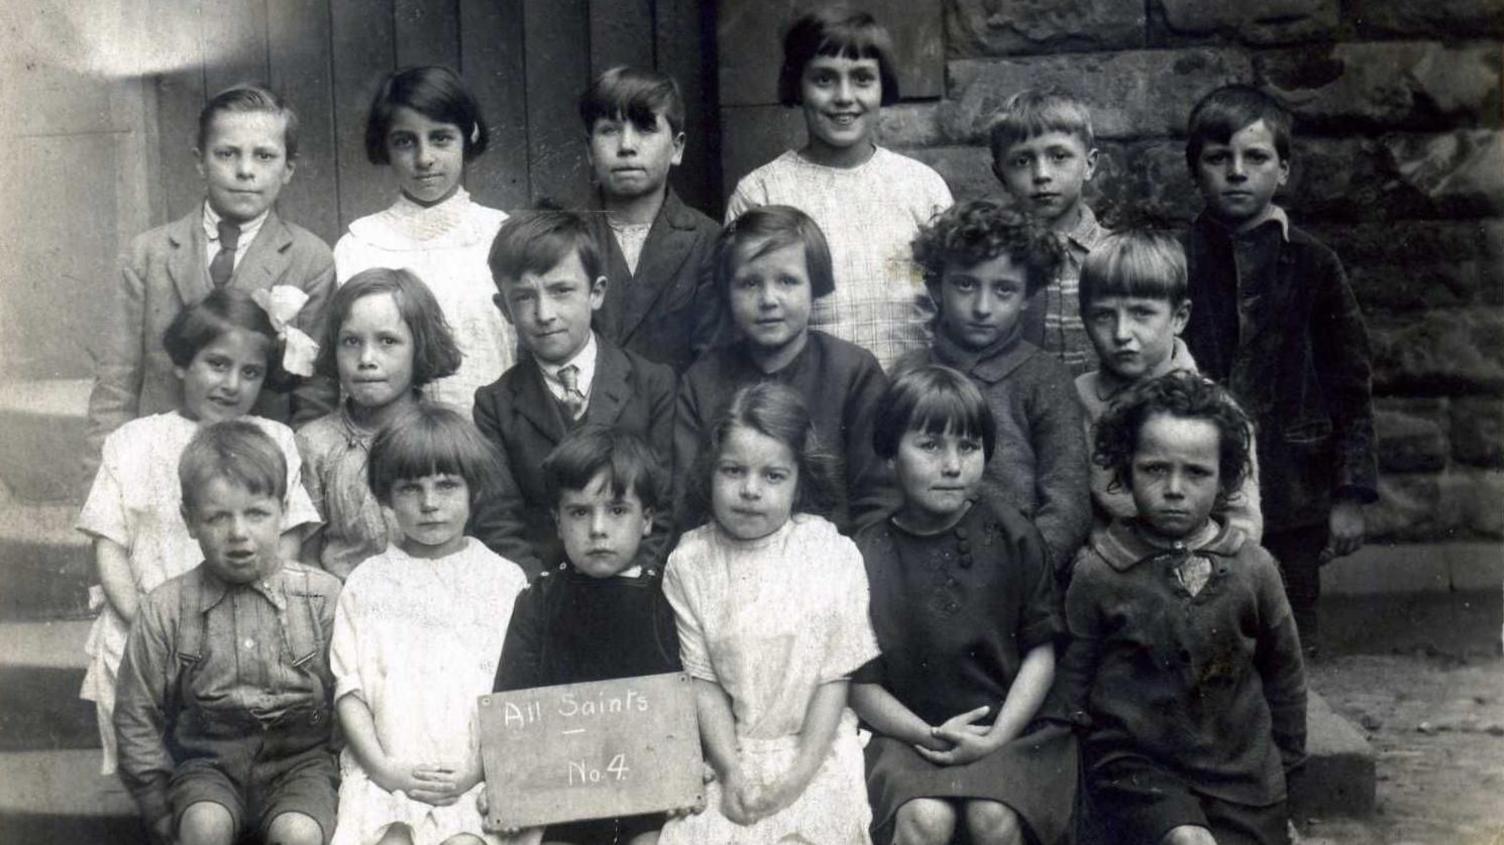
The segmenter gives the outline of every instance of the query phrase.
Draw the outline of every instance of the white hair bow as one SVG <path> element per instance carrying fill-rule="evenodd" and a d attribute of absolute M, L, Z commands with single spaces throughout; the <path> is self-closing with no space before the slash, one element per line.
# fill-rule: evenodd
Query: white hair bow
<path fill-rule="evenodd" d="M 267 314 L 279 338 L 284 344 L 282 368 L 290 374 L 306 377 L 313 374 L 315 361 L 319 348 L 317 343 L 304 332 L 291 324 L 308 300 L 310 295 L 301 289 L 286 285 L 280 285 L 265 289 L 259 289 L 252 292 L 251 297 Z"/>

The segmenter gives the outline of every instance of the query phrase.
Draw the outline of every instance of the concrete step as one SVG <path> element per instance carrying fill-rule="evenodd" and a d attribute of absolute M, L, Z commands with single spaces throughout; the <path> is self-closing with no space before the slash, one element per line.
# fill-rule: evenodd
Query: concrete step
<path fill-rule="evenodd" d="M 0 843 L 119 843 L 123 845 L 146 845 L 134 802 L 115 776 L 100 776 L 98 750 L 74 750 L 66 751 L 16 751 L 0 753 Z"/>
<path fill-rule="evenodd" d="M 1292 776 L 1288 786 L 1292 819 L 1321 818 L 1334 816 L 1367 817 L 1373 814 L 1376 801 L 1376 755 L 1370 743 L 1354 725 L 1334 711 L 1316 691 L 1308 689 L 1307 728 L 1307 763 Z"/>
<path fill-rule="evenodd" d="M 73 528 L 78 515 L 78 506 L 70 503 L 48 504 L 24 504 L 13 501 L 0 505 L 0 593 L 0 622 L 77 618 L 87 614 L 87 589 L 93 578 L 91 553 L 88 538 Z"/>
<path fill-rule="evenodd" d="M 88 659 L 82 650 L 88 632 L 89 622 L 0 623 L 0 752 L 69 749 L 99 749 L 100 742 L 93 704 L 77 697 Z"/>
<path fill-rule="evenodd" d="M 91 381 L 87 379 L 0 380 L 0 430 L 6 434 L 0 441 L 0 479 L 16 497 L 26 501 L 80 501 L 90 482 L 82 461 L 85 444 L 87 404 Z"/>

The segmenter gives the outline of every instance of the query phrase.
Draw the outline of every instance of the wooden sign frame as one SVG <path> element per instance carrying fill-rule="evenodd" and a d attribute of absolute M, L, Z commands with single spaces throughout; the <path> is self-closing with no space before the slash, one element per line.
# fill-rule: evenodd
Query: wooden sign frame
<path fill-rule="evenodd" d="M 692 681 L 686 673 L 670 673 L 642 677 L 546 687 L 482 696 L 479 700 L 479 732 L 489 808 L 488 827 L 497 830 L 513 830 L 571 821 L 635 815 L 699 806 L 704 803 L 703 764 Z"/>

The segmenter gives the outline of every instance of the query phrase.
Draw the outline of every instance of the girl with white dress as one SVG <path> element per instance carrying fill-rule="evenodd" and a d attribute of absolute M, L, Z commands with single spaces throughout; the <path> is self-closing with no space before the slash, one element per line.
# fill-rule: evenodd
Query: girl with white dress
<path fill-rule="evenodd" d="M 927 346 L 927 323 L 935 312 L 931 298 L 910 256 L 910 242 L 935 213 L 953 204 L 946 182 L 929 166 L 878 145 L 876 140 L 882 107 L 900 100 L 890 35 L 870 14 L 841 7 L 821 7 L 795 20 L 787 33 L 779 82 L 780 103 L 803 110 L 808 138 L 806 145 L 786 152 L 742 178 L 727 203 L 727 223 L 756 206 L 790 205 L 808 214 L 827 237 L 834 268 L 834 291 L 815 300 L 809 326 L 869 350 L 887 372 L 904 353 Z"/>
<path fill-rule="evenodd" d="M 395 203 L 385 210 L 353 221 L 334 249 L 337 280 L 342 283 L 363 270 L 378 267 L 411 270 L 435 293 L 464 358 L 457 373 L 425 387 L 426 396 L 470 414 L 476 388 L 492 383 L 515 362 L 516 335 L 491 300 L 496 291 L 487 263 L 490 245 L 507 214 L 473 202 L 461 184 L 467 164 L 486 150 L 489 135 L 477 103 L 456 74 L 446 67 L 431 66 L 398 70 L 385 80 L 372 102 L 366 126 L 365 151 L 372 164 L 391 166 L 401 191 Z"/>
<path fill-rule="evenodd" d="M 476 428 L 451 408 L 423 404 L 385 426 L 372 443 L 368 461 L 371 490 L 399 528 L 402 539 L 352 570 L 339 597 L 329 659 L 335 680 L 336 711 L 348 746 L 342 751 L 338 817 L 332 845 L 476 845 L 501 841 L 484 833 L 475 797 L 484 787 L 478 737 L 477 698 L 490 692 L 515 597 L 527 584 L 521 569 L 463 533 L 475 498 L 494 483 L 495 453 Z"/>
<path fill-rule="evenodd" d="M 116 744 L 113 716 L 116 678 L 130 626 L 140 602 L 153 588 L 199 564 L 204 557 L 182 518 L 182 500 L 177 468 L 181 452 L 203 424 L 246 416 L 267 381 L 278 382 L 286 376 L 279 364 L 282 345 L 266 312 L 248 293 L 226 286 L 179 313 L 163 335 L 163 345 L 182 384 L 182 402 L 178 410 L 130 420 L 105 439 L 100 466 L 76 526 L 91 538 L 99 585 L 90 590 L 90 607 L 99 611 L 84 645 L 90 661 L 79 696 L 95 702 L 103 750 L 102 775 L 116 771 Z M 282 423 L 250 416 L 282 449 L 289 471 L 283 523 L 283 556 L 294 560 L 304 532 L 316 526 L 320 519 L 300 481 L 301 462 L 292 431 Z"/>
<path fill-rule="evenodd" d="M 698 815 L 672 820 L 662 829 L 660 844 L 720 845 L 795 842 L 866 845 L 870 818 L 854 715 L 847 705 L 848 676 L 879 653 L 868 615 L 868 590 L 862 559 L 854 544 L 814 511 L 829 505 L 831 482 L 802 399 L 789 386 L 761 382 L 739 391 L 709 433 L 695 470 L 698 495 L 709 500 L 710 522 L 686 534 L 667 562 L 664 591 L 676 614 L 683 668 L 694 680 L 701 741 L 717 778 L 706 786 L 706 810 Z"/>

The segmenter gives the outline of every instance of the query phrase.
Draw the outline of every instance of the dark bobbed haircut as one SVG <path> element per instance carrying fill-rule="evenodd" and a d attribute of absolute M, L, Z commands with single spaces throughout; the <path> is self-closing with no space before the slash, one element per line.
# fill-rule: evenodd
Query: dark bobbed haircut
<path fill-rule="evenodd" d="M 389 293 L 413 337 L 412 386 L 415 390 L 458 371 L 462 358 L 442 309 L 430 289 L 411 271 L 404 269 L 372 268 L 357 274 L 336 289 L 328 304 L 326 326 L 316 362 L 316 372 L 334 379 L 339 379 L 337 352 L 340 332 L 356 302 L 366 297 Z"/>
<path fill-rule="evenodd" d="M 946 269 L 954 265 L 970 267 L 1003 255 L 1025 267 L 1027 293 L 1031 295 L 1044 286 L 1054 277 L 1066 254 L 1061 241 L 1042 223 L 1010 206 L 993 200 L 981 199 L 955 204 L 934 216 L 929 223 L 921 228 L 911 244 L 913 259 L 919 265 L 927 285 L 939 301 L 938 294 Z"/>
<path fill-rule="evenodd" d="M 889 459 L 896 457 L 901 439 L 907 431 L 919 431 L 938 436 L 949 431 L 960 436 L 981 439 L 985 459 L 990 460 L 995 447 L 996 427 L 994 414 L 978 387 L 963 373 L 943 365 L 924 365 L 910 368 L 900 368 L 877 406 L 873 434 L 874 451 L 880 458 Z"/>
<path fill-rule="evenodd" d="M 724 227 L 717 239 L 714 250 L 714 259 L 716 285 L 724 302 L 729 298 L 729 288 L 738 265 L 779 249 L 796 244 L 803 246 L 812 295 L 815 299 L 829 294 L 835 290 L 833 267 L 828 242 L 822 230 L 805 212 L 791 206 L 769 205 L 750 209 Z"/>
<path fill-rule="evenodd" d="M 387 77 L 374 95 L 368 114 L 365 131 L 365 148 L 368 159 L 374 165 L 390 164 L 387 139 L 397 107 L 407 107 L 435 122 L 457 125 L 462 133 L 464 161 L 468 162 L 482 154 L 488 147 L 490 133 L 477 102 L 454 71 L 444 66 L 420 66 L 397 70 Z"/>
<path fill-rule="evenodd" d="M 691 476 L 685 480 L 691 513 L 700 516 L 712 513 L 712 478 L 724 443 L 735 429 L 743 427 L 786 444 L 795 457 L 798 475 L 792 513 L 809 513 L 826 516 L 833 512 L 843 497 L 835 475 L 835 462 L 817 436 L 812 419 L 800 394 L 789 386 L 773 382 L 760 382 L 739 389 L 723 410 L 705 430 Z"/>
<path fill-rule="evenodd" d="M 215 290 L 202 300 L 179 311 L 163 333 L 162 342 L 171 362 L 178 368 L 187 368 L 200 351 L 224 335 L 237 330 L 258 334 L 265 338 L 267 361 L 263 388 L 282 389 L 294 380 L 281 366 L 283 344 L 265 310 L 253 300 L 249 294 L 236 288 L 222 287 Z"/>
<path fill-rule="evenodd" d="M 572 253 L 577 254 L 590 283 L 604 275 L 605 269 L 600 248 L 585 217 L 577 212 L 550 208 L 516 212 L 503 223 L 493 241 L 488 258 L 488 263 L 494 283 L 500 292 L 505 293 L 504 284 L 518 280 L 524 273 L 543 274 L 557 266 Z"/>
<path fill-rule="evenodd" d="M 602 472 L 613 495 L 620 498 L 632 492 L 644 508 L 657 510 L 664 499 L 664 477 L 658 458 L 650 446 L 638 434 L 615 427 L 591 426 L 570 435 L 551 451 L 542 464 L 545 487 L 550 505 L 557 507 L 565 490 L 582 491 Z"/>
<path fill-rule="evenodd" d="M 1062 132 L 1078 137 L 1088 152 L 1094 148 L 1095 138 L 1089 109 L 1082 101 L 1072 94 L 1061 91 L 1045 91 L 1029 89 L 1018 93 L 1009 98 L 991 121 L 988 130 L 989 140 L 994 162 L 1000 162 L 1008 147 L 1013 144 L 1051 132 Z"/>
<path fill-rule="evenodd" d="M 891 105 L 901 99 L 890 33 L 870 14 L 842 5 L 831 5 L 815 9 L 794 20 L 787 31 L 784 40 L 783 63 L 780 70 L 778 87 L 780 104 L 790 108 L 802 104 L 801 81 L 806 65 L 817 56 L 830 56 L 851 59 L 876 59 L 882 90 L 881 105 Z"/>
<path fill-rule="evenodd" d="M 196 148 L 201 155 L 206 155 L 209 138 L 216 117 L 225 113 L 267 113 L 284 119 L 284 145 L 286 156 L 290 162 L 298 157 L 299 120 L 296 111 L 275 93 L 264 87 L 248 84 L 240 84 L 222 91 L 210 99 L 200 111 L 197 125 Z"/>
<path fill-rule="evenodd" d="M 284 453 L 274 440 L 256 424 L 243 419 L 212 423 L 198 430 L 180 455 L 178 466 L 181 500 L 186 511 L 191 512 L 197 508 L 202 491 L 214 480 L 220 479 L 240 487 L 255 495 L 273 498 L 281 505 L 286 495 L 288 470 Z"/>
<path fill-rule="evenodd" d="M 1128 489 L 1131 485 L 1133 459 L 1144 423 L 1154 415 L 1165 414 L 1178 418 L 1207 420 L 1219 430 L 1219 490 L 1216 509 L 1224 509 L 1229 498 L 1237 492 L 1250 468 L 1252 430 L 1249 418 L 1227 391 L 1213 382 L 1189 371 L 1177 370 L 1163 376 L 1138 384 L 1121 400 L 1113 404 L 1098 423 L 1093 444 L 1093 462 L 1112 473 L 1111 488 Z"/>
<path fill-rule="evenodd" d="M 1079 301 L 1081 314 L 1101 296 L 1139 297 L 1163 300 L 1176 308 L 1189 299 L 1186 256 L 1179 239 L 1165 229 L 1135 228 L 1115 231 L 1103 237 L 1084 259 L 1079 278 Z"/>
<path fill-rule="evenodd" d="M 579 98 L 578 108 L 587 135 L 599 119 L 628 120 L 641 130 L 647 130 L 656 125 L 656 115 L 661 113 L 675 136 L 683 131 L 685 123 L 685 106 L 679 85 L 673 77 L 657 71 L 620 65 L 610 68 L 597 76 Z"/>
<path fill-rule="evenodd" d="M 389 504 L 393 486 L 399 481 L 441 474 L 461 476 L 467 482 L 472 507 L 480 496 L 489 494 L 496 489 L 499 470 L 499 458 L 495 448 L 467 417 L 448 407 L 424 402 L 395 418 L 382 427 L 370 445 L 367 467 L 368 484 L 378 503 Z"/>
<path fill-rule="evenodd" d="M 1226 144 L 1239 131 L 1261 120 L 1265 122 L 1273 136 L 1276 151 L 1282 161 L 1289 162 L 1294 119 L 1291 111 L 1269 94 L 1253 86 L 1242 84 L 1231 84 L 1216 89 L 1205 96 L 1193 107 L 1188 120 L 1188 134 L 1185 153 L 1188 167 L 1194 176 L 1202 149 L 1208 143 Z"/>

